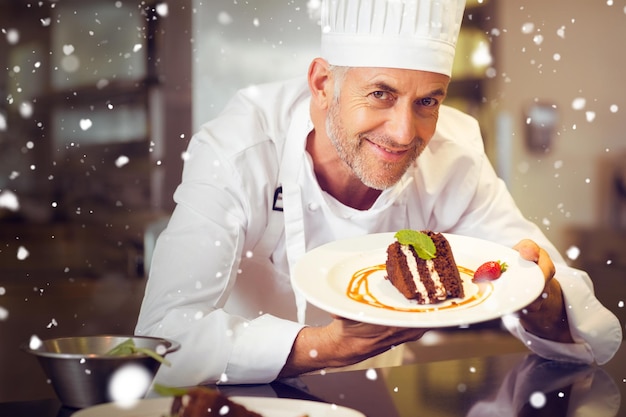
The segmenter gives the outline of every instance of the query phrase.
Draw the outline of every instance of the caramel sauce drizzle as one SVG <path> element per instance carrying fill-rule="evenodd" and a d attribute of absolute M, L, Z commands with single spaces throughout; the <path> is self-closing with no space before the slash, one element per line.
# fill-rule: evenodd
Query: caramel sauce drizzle
<path fill-rule="evenodd" d="M 355 301 L 375 307 L 390 310 L 404 312 L 429 312 L 464 307 L 481 303 L 493 292 L 493 285 L 490 283 L 471 284 L 478 286 L 478 290 L 476 294 L 462 299 L 454 300 L 449 304 L 438 304 L 422 305 L 416 304 L 416 308 L 398 307 L 388 305 L 379 301 L 372 293 L 369 288 L 369 279 L 371 275 L 377 272 L 386 270 L 386 264 L 380 264 L 361 269 L 353 274 L 348 286 L 346 293 L 349 298 Z M 474 272 L 473 270 L 461 266 L 457 266 L 461 275 L 472 277 Z"/>

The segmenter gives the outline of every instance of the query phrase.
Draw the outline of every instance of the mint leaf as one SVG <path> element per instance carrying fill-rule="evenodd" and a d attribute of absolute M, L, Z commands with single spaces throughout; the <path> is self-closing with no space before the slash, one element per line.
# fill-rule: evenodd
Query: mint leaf
<path fill-rule="evenodd" d="M 416 230 L 405 229 L 397 232 L 394 237 L 397 239 L 400 244 L 409 245 L 413 247 L 420 258 L 424 260 L 429 260 L 435 258 L 436 254 L 436 248 L 431 237 L 424 233 Z"/>

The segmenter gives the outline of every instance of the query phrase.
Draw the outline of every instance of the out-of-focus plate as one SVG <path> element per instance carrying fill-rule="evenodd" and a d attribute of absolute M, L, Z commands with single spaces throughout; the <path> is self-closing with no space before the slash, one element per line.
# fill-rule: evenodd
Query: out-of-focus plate
<path fill-rule="evenodd" d="M 292 285 L 312 304 L 330 313 L 346 318 L 368 323 L 392 326 L 430 328 L 461 326 L 491 320 L 522 309 L 536 299 L 542 293 L 545 283 L 543 273 L 535 263 L 522 259 L 517 251 L 492 242 L 460 235 L 444 234 L 450 244 L 464 283 L 465 298 L 450 299 L 440 303 L 428 305 L 418 305 L 415 301 L 406 299 L 385 277 L 386 248 L 394 241 L 394 233 L 379 233 L 332 242 L 314 249 L 304 255 L 296 265 L 292 277 Z M 477 284 L 472 282 L 472 271 L 485 262 L 499 260 L 508 264 L 508 269 L 500 278 L 492 282 Z"/>
<path fill-rule="evenodd" d="M 269 417 L 365 417 L 365 415 L 355 410 L 337 405 L 320 402 L 302 400 L 279 398 L 232 396 L 231 400 L 244 406 L 250 410 Z M 73 414 L 72 417 L 161 417 L 169 415 L 172 397 L 163 397 L 143 400 L 139 401 L 129 408 L 123 408 L 114 403 L 102 404 L 80 410 Z"/>

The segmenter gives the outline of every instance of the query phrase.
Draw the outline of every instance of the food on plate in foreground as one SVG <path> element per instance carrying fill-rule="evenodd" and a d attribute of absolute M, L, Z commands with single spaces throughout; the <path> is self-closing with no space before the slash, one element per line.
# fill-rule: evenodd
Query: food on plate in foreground
<path fill-rule="evenodd" d="M 171 407 L 169 415 L 162 417 L 214 417 L 218 416 L 239 417 L 263 417 L 262 415 L 248 409 L 244 406 L 232 400 L 227 396 L 214 389 L 207 387 L 199 386 L 188 388 L 167 387 L 159 384 L 155 384 L 154 391 L 161 395 L 174 397 Z M 310 417 L 306 415 L 297 415 L 297 417 Z"/>
<path fill-rule="evenodd" d="M 259 414 L 249 410 L 245 407 L 232 401 L 227 397 L 215 389 L 198 386 L 190 388 L 171 388 L 155 385 L 155 391 L 163 395 L 175 395 L 171 407 L 169 417 L 215 417 L 219 416 L 240 417 L 264 417 Z"/>
<path fill-rule="evenodd" d="M 449 298 L 464 298 L 464 291 L 462 281 L 449 243 L 443 234 L 430 231 L 399 230 L 395 235 L 396 241 L 388 246 L 386 259 L 387 279 L 408 299 L 415 299 L 418 304 L 432 304 L 443 301 Z"/>

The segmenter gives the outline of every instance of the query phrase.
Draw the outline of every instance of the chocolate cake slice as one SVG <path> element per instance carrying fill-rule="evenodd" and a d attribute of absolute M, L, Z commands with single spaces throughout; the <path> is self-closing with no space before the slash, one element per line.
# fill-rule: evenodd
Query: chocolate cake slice
<path fill-rule="evenodd" d="M 264 417 L 259 414 L 248 409 L 242 405 L 234 402 L 229 398 L 215 389 L 202 386 L 190 387 L 184 394 L 175 396 L 171 406 L 170 417 L 216 417 L 220 416 L 237 417 Z"/>
<path fill-rule="evenodd" d="M 442 234 L 429 231 L 416 232 L 423 233 L 431 239 L 435 249 L 434 257 L 430 256 L 419 256 L 415 246 L 397 241 L 388 246 L 386 267 L 387 271 L 387 279 L 408 299 L 415 300 L 420 304 L 433 304 L 451 298 L 462 298 L 464 294 L 462 282 L 449 242 Z"/>

